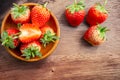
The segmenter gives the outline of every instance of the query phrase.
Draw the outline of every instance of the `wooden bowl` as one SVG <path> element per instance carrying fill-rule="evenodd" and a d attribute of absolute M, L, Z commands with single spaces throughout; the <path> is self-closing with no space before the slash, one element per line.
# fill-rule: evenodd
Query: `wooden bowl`
<path fill-rule="evenodd" d="M 47 57 L 51 54 L 52 54 L 53 50 L 54 51 L 58 44 L 59 40 L 56 40 L 53 44 L 52 42 L 46 46 L 46 48 L 42 46 L 41 51 L 41 53 L 44 55 L 40 58 L 36 57 L 28 60 L 27 61 L 24 57 L 20 56 L 21 54 L 20 50 L 18 49 L 20 48 L 12 49 L 5 47 L 8 52 L 14 57 L 20 60 L 28 62 L 32 62 L 36 61 L 41 60 Z M 10 14 L 10 10 L 4 18 L 2 22 L 1 33 L 5 30 L 11 27 L 16 27 L 16 25 L 12 20 Z M 50 12 L 51 16 L 49 21 L 46 23 L 52 27 L 58 37 L 60 37 L 60 29 L 59 24 L 55 16 L 52 12 Z M 30 9 L 34 6 L 39 4 L 35 3 L 24 3 L 26 4 L 21 4 L 24 5 L 31 7 L 30 8 Z"/>

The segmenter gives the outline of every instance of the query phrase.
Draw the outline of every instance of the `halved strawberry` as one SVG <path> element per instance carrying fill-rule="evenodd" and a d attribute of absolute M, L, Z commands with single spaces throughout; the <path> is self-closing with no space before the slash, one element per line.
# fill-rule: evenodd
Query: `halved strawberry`
<path fill-rule="evenodd" d="M 37 27 L 35 27 L 37 26 L 29 23 L 25 23 L 27 24 L 23 24 L 20 28 L 21 34 L 19 36 L 20 41 L 23 43 L 27 43 L 32 41 L 35 40 L 39 39 L 41 35 L 41 30 Z"/>
<path fill-rule="evenodd" d="M 46 4 L 42 5 L 37 5 L 32 8 L 31 13 L 31 17 L 32 23 L 38 26 L 38 27 L 42 27 L 44 24 L 45 26 L 45 24 L 50 18 L 50 13 L 48 9 L 46 8 Z"/>
<path fill-rule="evenodd" d="M 16 25 L 18 23 L 22 23 L 20 24 L 26 23 L 30 21 L 30 10 L 27 6 L 23 5 L 20 6 L 14 3 L 13 5 L 15 6 L 12 8 L 11 9 L 11 17 L 14 23 L 15 21 Z"/>
<path fill-rule="evenodd" d="M 19 33 L 19 30 L 15 28 L 10 28 L 5 31 L 3 33 L 2 31 L 1 38 L 2 45 L 6 46 L 6 47 L 14 49 L 15 48 L 19 45 L 19 41 L 18 37 Z"/>
<path fill-rule="evenodd" d="M 42 34 L 42 38 L 40 40 L 44 46 L 45 47 L 47 47 L 45 46 L 51 42 L 53 42 L 57 40 L 58 39 L 59 39 L 56 35 L 54 31 L 49 25 L 46 25 L 41 28 Z"/>
<path fill-rule="evenodd" d="M 41 50 L 41 45 L 39 41 L 32 41 L 32 42 L 24 44 L 22 44 L 21 43 L 20 50 L 22 54 L 21 56 L 25 57 L 27 60 L 33 58 L 38 57 L 42 57 L 42 53 L 40 52 Z"/>

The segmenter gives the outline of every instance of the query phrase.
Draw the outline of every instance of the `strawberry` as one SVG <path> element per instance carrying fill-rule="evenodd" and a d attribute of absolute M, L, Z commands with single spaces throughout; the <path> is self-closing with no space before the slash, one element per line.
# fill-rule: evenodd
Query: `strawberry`
<path fill-rule="evenodd" d="M 7 30 L 2 32 L 1 37 L 1 39 L 2 45 L 6 46 L 6 47 L 14 49 L 15 48 L 19 45 L 19 41 L 18 36 L 19 34 L 19 30 L 15 28 L 11 28 L 7 29 Z"/>
<path fill-rule="evenodd" d="M 20 50 L 22 54 L 21 56 L 25 57 L 25 59 L 29 60 L 29 59 L 37 57 L 42 57 L 42 53 L 40 52 L 41 48 L 41 43 L 40 45 L 39 41 L 32 41 L 32 42 L 24 44 L 22 44 L 21 43 Z"/>
<path fill-rule="evenodd" d="M 102 23 L 107 19 L 108 15 L 108 13 L 106 9 L 105 10 L 105 6 L 107 2 L 107 0 L 106 0 L 104 4 L 105 5 L 103 5 L 99 3 L 96 4 L 89 9 L 86 19 L 87 23 L 91 25 L 96 25 Z"/>
<path fill-rule="evenodd" d="M 94 25 L 92 26 L 88 29 L 84 35 L 84 39 L 88 42 L 94 46 L 102 44 L 106 39 L 106 31 L 107 31 L 109 30 L 105 27 L 100 26 L 102 25 Z"/>
<path fill-rule="evenodd" d="M 18 23 L 22 23 L 20 24 L 26 23 L 30 21 L 30 10 L 27 6 L 23 5 L 20 6 L 14 3 L 13 5 L 15 6 L 12 8 L 11 9 L 11 17 L 13 21 L 13 22 L 17 24 Z"/>
<path fill-rule="evenodd" d="M 84 1 L 81 1 L 77 3 L 76 0 L 75 0 L 74 4 L 68 6 L 65 11 L 65 15 L 68 22 L 71 26 L 75 27 L 79 25 L 80 25 L 83 20 L 85 16 L 85 12 L 84 7 L 85 9 Z"/>
<path fill-rule="evenodd" d="M 38 26 L 38 27 L 42 27 L 50 18 L 50 13 L 48 9 L 46 7 L 47 4 L 43 4 L 45 5 L 37 5 L 33 7 L 31 11 L 31 15 L 32 23 Z"/>
<path fill-rule="evenodd" d="M 50 26 L 46 25 L 41 28 L 42 34 L 42 36 L 40 40 L 44 46 L 45 47 L 47 47 L 45 46 L 51 42 L 53 42 L 57 40 L 58 38 L 55 33 L 54 31 Z"/>
<path fill-rule="evenodd" d="M 37 26 L 29 23 L 25 23 L 27 24 L 23 24 L 20 28 L 21 34 L 19 36 L 20 41 L 23 43 L 27 43 L 32 41 L 35 40 L 39 39 L 41 35 L 41 30 L 37 27 L 35 27 Z"/>

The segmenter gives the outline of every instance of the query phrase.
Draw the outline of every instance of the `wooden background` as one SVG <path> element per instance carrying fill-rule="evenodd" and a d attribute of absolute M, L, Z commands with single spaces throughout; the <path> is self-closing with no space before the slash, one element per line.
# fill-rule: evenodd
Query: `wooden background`
<path fill-rule="evenodd" d="M 70 27 L 66 21 L 64 14 L 65 8 L 65 7 L 73 2 L 73 0 L 4 0 L 0 0 L 0 25 L 7 11 L 12 7 L 12 2 L 20 4 L 27 2 L 36 2 L 41 4 L 47 1 L 49 2 L 48 8 L 55 14 L 59 22 L 61 30 L 61 38 L 58 46 L 52 55 L 51 55 L 46 59 L 45 60 L 32 63 L 28 63 L 21 61 L 18 60 L 9 55 L 3 46 L 0 45 L 0 80 L 120 80 L 120 0 L 108 0 L 108 1 L 107 5 L 106 5 L 109 12 L 109 16 L 106 22 L 101 25 L 107 26 L 110 30 L 107 34 L 107 38 L 108 40 L 103 44 L 97 47 L 93 47 L 83 40 L 83 35 L 88 28 L 89 27 L 84 21 L 81 25 L 76 28 Z M 90 6 L 99 1 L 105 1 L 103 0 L 85 0 L 86 2 L 86 14 Z"/>

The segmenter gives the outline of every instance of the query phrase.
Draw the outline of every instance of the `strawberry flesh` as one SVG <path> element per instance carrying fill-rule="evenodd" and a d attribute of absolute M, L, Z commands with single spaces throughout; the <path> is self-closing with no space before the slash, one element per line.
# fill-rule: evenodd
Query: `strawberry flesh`
<path fill-rule="evenodd" d="M 25 23 L 27 24 L 23 24 L 20 28 L 21 34 L 19 36 L 20 41 L 23 43 L 27 43 L 32 41 L 35 40 L 39 39 L 41 35 L 41 30 L 37 27 L 35 27 L 37 26 L 29 23 Z"/>

